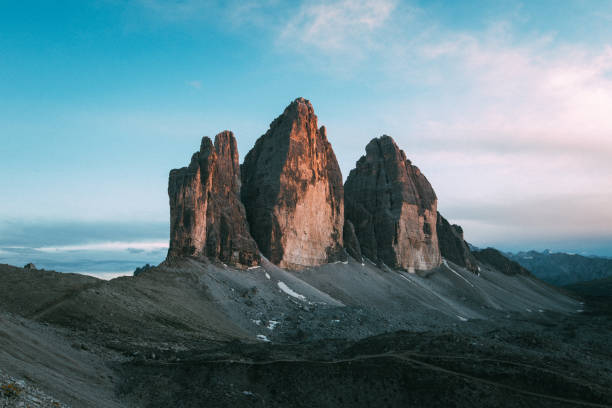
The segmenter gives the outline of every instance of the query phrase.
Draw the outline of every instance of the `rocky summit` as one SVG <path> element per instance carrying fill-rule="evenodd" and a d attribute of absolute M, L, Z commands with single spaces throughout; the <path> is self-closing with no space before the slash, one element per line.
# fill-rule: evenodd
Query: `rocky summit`
<path fill-rule="evenodd" d="M 463 229 L 458 225 L 455 224 L 451 225 L 438 211 L 437 216 L 437 232 L 439 248 L 442 257 L 473 272 L 478 272 L 477 262 L 468 245 L 464 240 Z"/>
<path fill-rule="evenodd" d="M 390 267 L 412 271 L 430 269 L 440 264 L 441 259 L 436 231 L 437 205 L 437 198 L 433 189 L 426 178 L 417 167 L 412 165 L 391 137 L 385 136 L 373 139 L 366 147 L 366 155 L 361 157 L 356 164 L 356 168 L 351 171 L 345 183 L 345 217 L 353 224 L 363 255 L 373 261 L 385 264 Z"/>
<path fill-rule="evenodd" d="M 208 136 L 202 139 L 200 150 L 193 155 L 189 166 L 179 169 L 175 169 L 170 172 L 168 191 L 170 202 L 170 245 L 168 255 L 169 259 L 186 256 L 197 257 L 206 257 L 240 267 L 256 265 L 260 259 L 258 248 L 249 231 L 244 207 L 239 199 L 240 189 L 240 168 L 236 141 L 232 132 L 226 131 L 217 134 L 214 144 Z"/>
<path fill-rule="evenodd" d="M 275 264 L 285 268 L 296 269 L 306 266 L 314 266 L 345 259 L 346 255 L 342 248 L 344 215 L 342 175 L 324 127 L 318 127 L 317 118 L 310 102 L 299 97 L 289 105 L 280 116 L 272 122 L 268 131 L 256 141 L 255 145 L 245 158 L 242 168 L 242 183 L 241 197 L 245 206 L 251 232 L 263 255 Z"/>

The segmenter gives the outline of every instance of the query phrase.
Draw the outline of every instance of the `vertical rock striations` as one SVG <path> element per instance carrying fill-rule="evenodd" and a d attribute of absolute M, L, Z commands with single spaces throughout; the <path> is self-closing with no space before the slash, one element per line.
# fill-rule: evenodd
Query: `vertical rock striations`
<path fill-rule="evenodd" d="M 251 232 L 261 251 L 270 261 L 282 267 L 295 268 L 317 265 L 344 258 L 343 243 L 343 189 L 341 172 L 324 127 L 318 128 L 316 115 L 310 102 L 299 97 L 289 105 L 282 114 L 272 122 L 268 131 L 257 140 L 253 148 L 247 155 L 242 166 L 242 184 L 241 197 L 245 206 Z"/>
<path fill-rule="evenodd" d="M 437 208 L 437 199 L 434 191 L 425 177 L 417 167 L 413 166 L 391 137 L 385 136 L 373 139 L 366 147 L 366 155 L 361 157 L 348 177 L 344 187 L 345 193 L 345 217 L 353 224 L 363 255 L 376 262 L 382 262 L 391 267 L 410 271 L 430 269 L 440 264 L 441 259 L 436 232 Z"/>
<path fill-rule="evenodd" d="M 344 243 L 344 247 L 348 254 L 361 263 L 363 261 L 361 249 L 359 241 L 356 234 L 354 226 L 350 220 L 345 219 L 344 224 L 343 237 Z"/>
<path fill-rule="evenodd" d="M 458 225 L 451 225 L 439 212 L 437 215 L 437 233 L 439 249 L 442 257 L 473 272 L 478 272 L 477 260 L 471 252 L 467 243 L 465 242 L 462 228 Z"/>
<path fill-rule="evenodd" d="M 240 188 L 240 171 L 236 141 L 232 132 L 224 131 L 216 136 L 214 145 L 208 136 L 203 138 L 199 152 L 193 154 L 190 166 L 170 171 L 168 191 L 170 202 L 170 216 L 171 220 L 169 258 L 180 256 L 208 257 L 237 266 L 249 266 L 259 263 L 259 253 L 255 242 L 249 233 L 245 210 L 239 198 Z"/>

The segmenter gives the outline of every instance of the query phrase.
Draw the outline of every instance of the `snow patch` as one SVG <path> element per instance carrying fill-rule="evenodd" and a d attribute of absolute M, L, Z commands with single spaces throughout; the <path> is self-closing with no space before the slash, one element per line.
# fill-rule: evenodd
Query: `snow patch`
<path fill-rule="evenodd" d="M 257 319 L 258 320 L 252 319 L 251 321 L 255 324 L 259 326 L 261 325 L 261 320 Z"/>
<path fill-rule="evenodd" d="M 247 269 L 247 270 L 251 270 L 261 268 L 261 266 L 257 265 L 259 266 L 252 266 L 248 268 Z"/>
<path fill-rule="evenodd" d="M 270 276 L 266 271 L 265 276 L 269 281 L 271 278 Z"/>
<path fill-rule="evenodd" d="M 468 320 L 468 319 L 462 316 L 458 315 L 456 315 L 460 321 L 465 322 L 469 321 Z"/>
<path fill-rule="evenodd" d="M 255 337 L 259 340 L 265 342 L 270 342 L 270 341 L 267 337 L 267 336 L 260 334 L 259 334 Z"/>
<path fill-rule="evenodd" d="M 442 261 L 443 263 L 449 270 L 462 279 L 472 287 L 474 287 L 474 285 L 452 268 L 449 266 L 445 258 Z"/>
<path fill-rule="evenodd" d="M 372 262 L 371 260 L 366 257 L 362 257 L 371 264 L 375 266 L 376 266 L 376 263 Z"/>
<path fill-rule="evenodd" d="M 275 327 L 281 323 L 278 321 L 273 320 L 269 320 L 268 322 L 267 329 L 271 330 L 275 330 L 273 329 L 277 328 Z"/>
<path fill-rule="evenodd" d="M 412 280 L 408 278 L 401 273 L 399 273 L 400 277 L 401 277 L 406 280 L 413 284 L 415 284 Z"/>
<path fill-rule="evenodd" d="M 306 301 L 306 297 L 294 291 L 290 288 L 283 282 L 279 281 L 277 284 L 280 289 L 288 295 L 303 301 Z"/>

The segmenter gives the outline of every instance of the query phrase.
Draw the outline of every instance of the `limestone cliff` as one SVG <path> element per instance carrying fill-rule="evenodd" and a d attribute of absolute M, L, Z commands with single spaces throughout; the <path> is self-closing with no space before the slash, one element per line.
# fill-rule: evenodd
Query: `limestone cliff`
<path fill-rule="evenodd" d="M 390 267 L 411 271 L 430 269 L 440 264 L 441 259 L 436 232 L 437 208 L 437 198 L 430 184 L 417 167 L 413 166 L 391 137 L 385 136 L 373 139 L 366 147 L 366 155 L 361 157 L 349 175 L 345 184 L 345 217 L 353 224 L 363 255 L 373 261 L 383 263 Z"/>
<path fill-rule="evenodd" d="M 179 256 L 207 257 L 240 267 L 254 265 L 259 262 L 259 253 L 255 242 L 249 232 L 245 210 L 239 198 L 240 188 L 240 169 L 236 141 L 232 132 L 225 131 L 216 135 L 214 145 L 209 137 L 202 138 L 200 150 L 192 155 L 190 166 L 170 171 L 168 191 L 170 202 L 170 246 L 167 258 Z"/>
<path fill-rule="evenodd" d="M 242 183 L 241 197 L 245 206 L 251 232 L 261 251 L 270 261 L 282 267 L 295 268 L 317 265 L 344 258 L 346 253 L 342 250 L 344 214 L 343 189 L 341 172 L 324 127 L 318 128 L 317 118 L 309 101 L 299 97 L 289 105 L 281 115 L 272 122 L 268 131 L 256 141 L 255 145 L 245 158 L 242 168 Z"/>

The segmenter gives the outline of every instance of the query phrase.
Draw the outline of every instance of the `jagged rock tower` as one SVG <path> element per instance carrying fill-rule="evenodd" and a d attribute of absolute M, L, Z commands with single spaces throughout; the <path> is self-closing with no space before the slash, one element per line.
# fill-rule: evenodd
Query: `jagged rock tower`
<path fill-rule="evenodd" d="M 240 267 L 255 265 L 259 263 L 260 257 L 257 246 L 249 232 L 245 210 L 239 198 L 240 190 L 240 168 L 236 141 L 232 132 L 225 131 L 216 135 L 214 145 L 209 137 L 203 137 L 199 152 L 194 153 L 189 166 L 179 169 L 175 169 L 170 172 L 168 191 L 170 202 L 170 244 L 168 258 L 185 256 L 206 257 Z"/>
<path fill-rule="evenodd" d="M 272 122 L 268 131 L 256 141 L 255 145 L 245 158 L 242 168 L 242 184 L 241 197 L 245 206 L 251 232 L 261 251 L 270 261 L 282 267 L 295 269 L 307 266 L 314 266 L 346 258 L 342 248 L 344 215 L 342 175 L 333 150 L 327 139 L 325 127 L 318 128 L 317 118 L 309 101 L 299 97 L 289 105 L 282 114 Z"/>
<path fill-rule="evenodd" d="M 429 182 L 416 166 L 413 166 L 391 137 L 385 136 L 373 139 L 366 147 L 366 155 L 361 157 L 347 179 L 345 185 L 345 218 L 353 224 L 362 254 L 373 261 L 383 263 L 390 267 L 411 271 L 430 269 L 440 264 L 441 259 L 436 232 L 437 210 L 437 197 Z"/>

